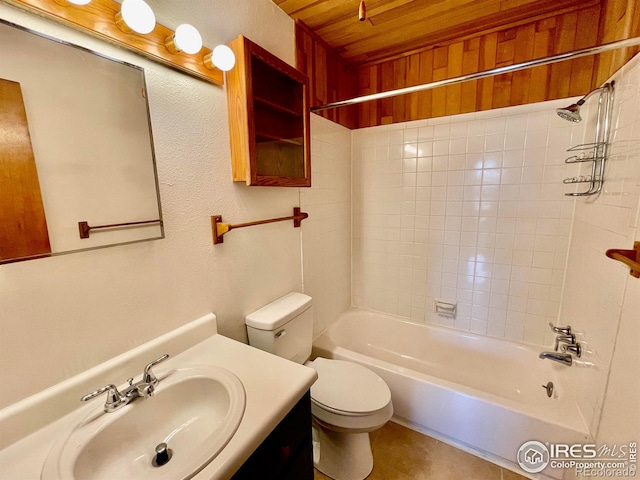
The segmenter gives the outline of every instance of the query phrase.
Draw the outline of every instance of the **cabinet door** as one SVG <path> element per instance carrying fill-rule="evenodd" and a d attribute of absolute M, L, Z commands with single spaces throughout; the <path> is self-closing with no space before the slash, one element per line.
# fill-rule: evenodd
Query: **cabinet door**
<path fill-rule="evenodd" d="M 307 393 L 264 441 L 233 477 L 232 480 L 313 480 L 314 475 L 311 430 L 311 409 L 309 392 Z"/>
<path fill-rule="evenodd" d="M 19 83 L 0 78 L 0 261 L 25 257 L 32 257 L 50 254 L 51 250 L 36 164 L 33 152 L 21 87 Z"/>

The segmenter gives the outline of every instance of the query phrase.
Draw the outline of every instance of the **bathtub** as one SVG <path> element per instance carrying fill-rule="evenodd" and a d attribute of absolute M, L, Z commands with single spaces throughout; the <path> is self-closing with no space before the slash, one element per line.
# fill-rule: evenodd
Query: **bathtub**
<path fill-rule="evenodd" d="M 564 385 L 563 374 L 568 367 L 537 358 L 540 350 L 527 345 L 437 326 L 416 323 L 402 318 L 352 307 L 314 341 L 313 356 L 353 361 L 371 369 L 386 381 L 392 393 L 395 419 L 403 424 L 499 464 L 517 471 L 516 456 L 521 444 L 531 440 L 554 443 L 583 443 L 589 440 L 588 431 L 571 394 Z M 535 478 L 562 478 L 562 471 L 548 468 Z M 542 386 L 551 381 L 555 385 L 551 399 Z"/>

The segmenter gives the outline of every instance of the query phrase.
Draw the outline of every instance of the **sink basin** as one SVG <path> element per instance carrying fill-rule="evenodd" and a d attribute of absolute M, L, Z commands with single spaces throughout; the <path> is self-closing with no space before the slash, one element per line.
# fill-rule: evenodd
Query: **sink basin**
<path fill-rule="evenodd" d="M 211 462 L 230 440 L 236 431 L 244 413 L 245 393 L 241 381 L 227 369 L 210 366 L 194 366 L 172 370 L 157 376 L 160 382 L 153 397 L 140 398 L 112 413 L 103 413 L 103 399 L 94 400 L 78 414 L 79 421 L 55 443 L 43 466 L 42 480 L 153 479 L 177 480 L 191 478 Z M 155 447 L 164 442 L 173 453 L 169 462 L 160 467 L 153 465 L 156 453 Z"/>

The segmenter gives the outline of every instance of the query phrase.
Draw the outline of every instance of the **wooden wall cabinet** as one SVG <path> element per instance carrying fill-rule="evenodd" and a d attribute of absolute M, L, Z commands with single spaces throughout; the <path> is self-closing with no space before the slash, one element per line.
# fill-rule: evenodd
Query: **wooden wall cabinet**
<path fill-rule="evenodd" d="M 236 67 L 226 74 L 233 181 L 244 181 L 247 185 L 305 187 L 311 186 L 310 156 L 310 121 L 308 79 L 304 74 L 245 37 L 240 36 L 229 44 L 236 57 Z"/>

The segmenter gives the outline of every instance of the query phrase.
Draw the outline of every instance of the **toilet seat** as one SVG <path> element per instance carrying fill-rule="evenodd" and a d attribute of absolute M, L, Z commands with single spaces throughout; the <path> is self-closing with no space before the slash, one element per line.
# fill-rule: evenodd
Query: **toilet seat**
<path fill-rule="evenodd" d="M 391 393 L 387 385 L 380 377 L 370 370 L 358 364 L 346 361 L 327 359 L 319 357 L 307 364 L 318 372 L 318 379 L 311 388 L 311 400 L 319 407 L 334 414 L 350 416 L 360 416 L 373 415 L 387 409 L 391 401 Z"/>

